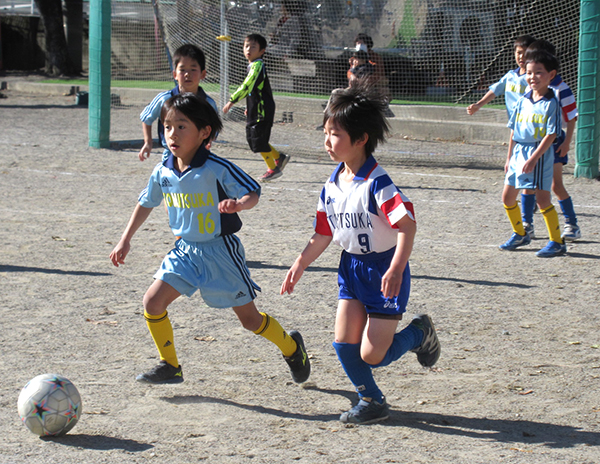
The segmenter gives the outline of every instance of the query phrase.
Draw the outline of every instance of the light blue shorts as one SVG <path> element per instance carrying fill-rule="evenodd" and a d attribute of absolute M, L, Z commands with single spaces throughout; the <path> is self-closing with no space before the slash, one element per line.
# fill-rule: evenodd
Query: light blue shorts
<path fill-rule="evenodd" d="M 355 299 L 359 301 L 365 306 L 367 314 L 373 317 L 380 317 L 394 319 L 401 319 L 401 315 L 405 312 L 409 297 L 411 284 L 411 276 L 408 262 L 404 270 L 401 288 L 398 296 L 390 299 L 385 298 L 381 291 L 381 281 L 383 276 L 389 268 L 395 248 L 383 253 L 374 253 L 363 255 L 359 255 L 342 252 L 338 273 L 338 280 L 339 290 L 338 299 Z"/>
<path fill-rule="evenodd" d="M 241 306 L 253 301 L 260 288 L 251 278 L 245 259 L 245 251 L 238 237 L 234 235 L 227 235 L 208 242 L 188 242 L 180 238 L 175 244 L 175 248 L 166 255 L 159 270 L 155 273 L 154 278 L 166 282 L 180 293 L 189 297 L 199 288 L 202 297 L 207 305 L 216 308 L 224 308 Z"/>
<path fill-rule="evenodd" d="M 505 185 L 510 185 L 518 189 L 536 189 L 550 191 L 552 186 L 554 159 L 554 148 L 552 147 L 539 159 L 533 171 L 527 174 L 523 173 L 523 167 L 525 163 L 538 146 L 538 144 L 528 144 L 516 143 L 513 150 L 513 154 L 510 160 L 509 167 L 505 179 Z"/>

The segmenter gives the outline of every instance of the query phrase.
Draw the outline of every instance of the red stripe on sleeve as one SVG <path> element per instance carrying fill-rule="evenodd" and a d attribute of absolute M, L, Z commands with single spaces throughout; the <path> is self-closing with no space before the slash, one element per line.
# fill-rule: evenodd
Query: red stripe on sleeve
<path fill-rule="evenodd" d="M 333 235 L 330 228 L 327 218 L 327 214 L 322 211 L 317 211 L 316 219 L 315 232 L 321 235 L 327 236 L 331 236 Z"/>

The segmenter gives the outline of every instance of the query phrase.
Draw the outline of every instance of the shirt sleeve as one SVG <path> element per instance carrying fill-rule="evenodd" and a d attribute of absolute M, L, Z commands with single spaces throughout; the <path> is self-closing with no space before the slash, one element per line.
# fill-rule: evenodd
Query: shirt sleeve
<path fill-rule="evenodd" d="M 496 96 L 502 95 L 505 93 L 506 85 L 510 72 L 506 74 L 496 83 L 491 85 L 489 88 Z"/>
<path fill-rule="evenodd" d="M 561 117 L 558 102 L 554 99 L 552 99 L 549 104 L 548 111 L 548 118 L 546 126 L 546 134 L 558 134 L 562 131 L 561 124 Z"/>
<path fill-rule="evenodd" d="M 170 98 L 170 91 L 159 93 L 154 99 L 153 99 L 151 103 L 147 105 L 140 115 L 140 120 L 146 124 L 151 125 L 155 120 L 159 119 L 164 102 Z"/>
<path fill-rule="evenodd" d="M 559 100 L 563 116 L 565 121 L 568 122 L 578 117 L 578 113 L 575 96 L 570 88 L 567 84 L 563 82 L 561 87 L 559 91 Z"/>
<path fill-rule="evenodd" d="M 155 167 L 151 175 L 146 188 L 139 194 L 138 201 L 141 206 L 148 208 L 153 208 L 159 206 L 163 199 L 163 195 L 160 182 L 162 163 L 158 163 Z"/>
<path fill-rule="evenodd" d="M 315 232 L 321 235 L 328 236 L 333 236 L 327 217 L 327 214 L 325 208 L 325 204 L 326 190 L 323 186 L 319 199 L 316 216 L 314 223 Z"/>
<path fill-rule="evenodd" d="M 263 61 L 257 60 L 250 65 L 248 74 L 244 81 L 236 91 L 231 95 L 230 100 L 232 103 L 236 103 L 250 94 L 259 76 L 263 65 Z"/>
<path fill-rule="evenodd" d="M 371 192 L 377 205 L 385 216 L 389 224 L 395 228 L 398 221 L 407 216 L 414 222 L 416 222 L 415 218 L 414 207 L 412 203 L 395 185 L 389 176 L 384 175 L 377 178 L 373 183 L 371 187 Z"/>

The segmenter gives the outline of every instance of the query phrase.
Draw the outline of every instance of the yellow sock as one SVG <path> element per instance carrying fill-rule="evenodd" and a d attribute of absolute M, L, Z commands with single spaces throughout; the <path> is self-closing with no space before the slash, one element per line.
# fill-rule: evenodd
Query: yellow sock
<path fill-rule="evenodd" d="M 278 346 L 284 356 L 289 357 L 293 355 L 297 348 L 297 344 L 281 326 L 276 319 L 264 313 L 260 313 L 263 317 L 263 321 L 259 329 L 254 332 L 255 334 L 260 335 Z"/>
<path fill-rule="evenodd" d="M 521 217 L 521 210 L 516 202 L 515 205 L 510 207 L 504 205 L 507 215 L 511 223 L 514 232 L 524 237 L 525 232 Z"/>
<path fill-rule="evenodd" d="M 166 311 L 160 315 L 151 315 L 144 311 L 144 317 L 146 320 L 148 328 L 158 350 L 161 360 L 164 360 L 173 366 L 178 367 L 179 365 L 173 340 L 173 329 Z"/>
<path fill-rule="evenodd" d="M 562 244 L 563 242 L 561 235 L 558 213 L 552 204 L 548 208 L 540 210 L 542 214 L 548 230 L 550 240 Z"/>
<path fill-rule="evenodd" d="M 261 152 L 261 154 L 267 165 L 269 169 L 275 169 L 276 165 L 276 160 L 278 160 L 280 155 L 278 151 L 273 147 L 269 145 L 271 149 L 269 152 Z"/>

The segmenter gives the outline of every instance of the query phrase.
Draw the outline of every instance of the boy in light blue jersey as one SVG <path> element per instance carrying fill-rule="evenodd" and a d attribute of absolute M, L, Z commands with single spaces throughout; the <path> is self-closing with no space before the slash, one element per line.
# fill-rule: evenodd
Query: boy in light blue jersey
<path fill-rule="evenodd" d="M 237 213 L 253 208 L 258 202 L 261 189 L 255 180 L 234 164 L 209 152 L 206 145 L 222 126 L 218 115 L 207 102 L 190 93 L 173 96 L 163 105 L 161 118 L 164 122 L 166 139 L 170 153 L 168 158 L 155 167 L 121 238 L 109 257 L 115 266 L 123 263 L 129 251 L 131 239 L 148 217 L 152 210 L 164 200 L 169 213 L 169 224 L 174 234 L 179 237 L 173 250 L 168 253 L 144 297 L 144 316 L 160 356 L 160 362 L 155 368 L 138 376 L 137 381 L 152 383 L 178 383 L 183 381 L 182 371 L 175 349 L 172 328 L 166 308 L 182 294 L 190 297 L 198 288 L 207 306 L 218 308 L 232 307 L 244 328 L 264 337 L 278 346 L 290 368 L 293 380 L 298 383 L 306 381 L 310 374 L 310 365 L 301 334 L 296 331 L 286 332 L 274 318 L 258 311 L 253 301 L 259 288 L 253 281 L 245 261 L 244 248 L 235 234 L 243 225 Z"/>
<path fill-rule="evenodd" d="M 572 198 L 567 191 L 563 181 L 563 166 L 568 163 L 568 153 L 575 129 L 578 113 L 575 96 L 569 86 L 562 79 L 558 73 L 548 86 L 553 90 L 561 108 L 563 125 L 566 130 L 561 130 L 554 143 L 555 158 L 554 163 L 554 172 L 552 188 L 564 217 L 565 221 L 562 237 L 565 241 L 574 241 L 581 238 L 581 230 L 579 226 Z M 521 202 L 524 226 L 526 231 L 531 238 L 535 238 L 533 219 L 535 207 L 535 192 L 525 190 L 521 196 Z M 555 47 L 549 42 L 542 39 L 531 44 L 525 56 L 538 50 L 544 50 L 556 57 Z"/>
<path fill-rule="evenodd" d="M 140 115 L 143 132 L 144 144 L 138 155 L 139 159 L 143 161 L 149 157 L 153 146 L 152 131 L 152 124 L 158 119 L 158 133 L 159 141 L 163 148 L 163 160 L 169 157 L 169 153 L 165 137 L 163 124 L 160 118 L 162 106 L 172 96 L 187 92 L 195 93 L 200 98 L 208 101 L 215 111 L 218 112 L 216 103 L 199 85 L 206 77 L 207 72 L 205 68 L 206 63 L 205 56 L 201 49 L 191 44 L 184 44 L 176 50 L 173 56 L 173 77 L 177 82 L 177 86 L 170 90 L 159 93 L 146 107 Z"/>
<path fill-rule="evenodd" d="M 527 56 L 526 68 L 527 82 L 531 90 L 517 101 L 508 125 L 511 130 L 511 135 L 505 167 L 506 174 L 502 200 L 513 229 L 513 233 L 509 240 L 499 247 L 503 250 L 512 251 L 531 242 L 530 236 L 526 233 L 521 217 L 521 212 L 516 200 L 520 189 L 529 189 L 535 191 L 538 205 L 546 223 L 550 239 L 547 245 L 535 254 L 539 257 L 553 257 L 566 253 L 566 246 L 561 236 L 557 212 L 551 202 L 550 192 L 553 178 L 554 154 L 553 144 L 561 129 L 560 105 L 549 85 L 558 72 L 558 60 L 552 55 L 543 51 L 538 51 Z"/>
<path fill-rule="evenodd" d="M 527 86 L 525 64 L 524 56 L 528 46 L 536 40 L 527 34 L 516 39 L 514 45 L 514 53 L 516 62 L 518 66 L 515 70 L 511 70 L 502 77 L 500 81 L 490 86 L 488 92 L 477 102 L 467 107 L 467 113 L 472 116 L 482 107 L 493 100 L 497 96 L 504 95 L 508 118 L 510 118 L 516 103 L 520 97 L 524 94 Z"/>

